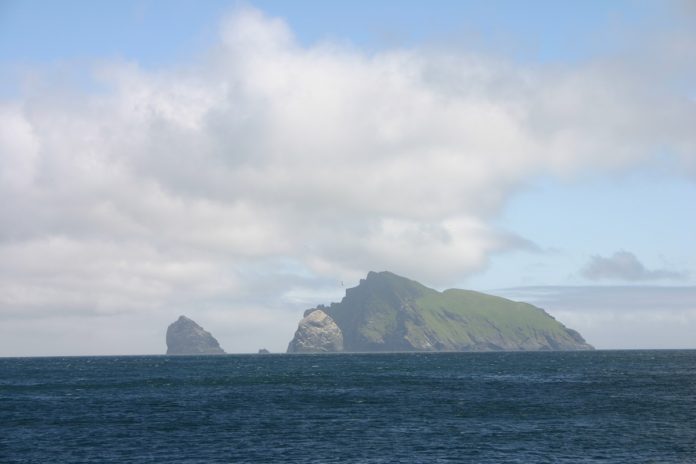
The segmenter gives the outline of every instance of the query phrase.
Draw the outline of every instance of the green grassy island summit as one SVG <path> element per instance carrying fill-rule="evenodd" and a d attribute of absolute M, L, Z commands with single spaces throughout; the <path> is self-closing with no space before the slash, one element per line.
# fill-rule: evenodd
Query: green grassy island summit
<path fill-rule="evenodd" d="M 415 281 L 386 272 L 369 272 L 357 287 L 348 289 L 342 301 L 328 306 L 321 305 L 306 311 L 288 348 L 288 353 L 337 352 L 466 351 L 530 351 L 553 350 L 593 350 L 578 332 L 566 327 L 543 310 L 532 305 L 473 291 L 452 289 L 441 292 L 427 287 Z"/>

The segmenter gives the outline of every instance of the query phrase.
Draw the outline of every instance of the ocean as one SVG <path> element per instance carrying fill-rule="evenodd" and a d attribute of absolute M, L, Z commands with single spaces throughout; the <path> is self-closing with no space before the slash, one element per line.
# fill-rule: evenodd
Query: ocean
<path fill-rule="evenodd" d="M 93 462 L 224 463 L 269 462 L 292 463 L 428 463 L 696 463 L 696 350 L 680 351 L 644 351 L 441 353 L 283 355 L 234 355 L 201 357 L 133 356 L 116 357 L 0 358 L 0 463 L 76 463 Z"/>

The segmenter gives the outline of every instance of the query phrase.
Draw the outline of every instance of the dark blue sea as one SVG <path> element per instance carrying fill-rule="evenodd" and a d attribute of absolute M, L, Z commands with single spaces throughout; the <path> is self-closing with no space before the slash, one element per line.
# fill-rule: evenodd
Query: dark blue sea
<path fill-rule="evenodd" d="M 319 462 L 409 463 L 432 462 L 523 463 L 696 463 L 696 351 L 598 351 L 588 352 L 284 355 L 235 355 L 212 357 L 131 356 L 127 357 L 0 358 L 0 463 L 160 462 L 165 463 Z"/>

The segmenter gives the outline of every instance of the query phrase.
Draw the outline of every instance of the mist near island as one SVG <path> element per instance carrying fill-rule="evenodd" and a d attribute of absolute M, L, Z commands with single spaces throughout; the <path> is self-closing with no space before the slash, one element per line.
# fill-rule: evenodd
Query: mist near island
<path fill-rule="evenodd" d="M 372 47 L 329 37 L 306 44 L 288 21 L 248 5 L 234 8 L 218 20 L 216 38 L 204 51 L 175 64 L 141 63 L 126 56 L 80 63 L 85 75 L 75 79 L 70 62 L 27 65 L 19 92 L 0 100 L 0 356 L 163 353 L 165 328 L 183 313 L 213 332 L 227 352 L 284 351 L 306 309 L 338 301 L 370 271 L 393 271 L 437 289 L 471 288 L 534 304 L 581 332 L 596 348 L 696 348 L 696 272 L 693 240 L 674 244 L 656 235 L 647 254 L 632 251 L 645 245 L 627 229 L 623 246 L 606 245 L 580 225 L 574 233 L 580 246 L 559 250 L 542 234 L 528 234 L 503 223 L 507 208 L 541 178 L 577 186 L 587 178 L 618 179 L 647 171 L 684 186 L 683 204 L 696 200 L 696 107 L 693 84 L 696 73 L 696 30 L 693 9 L 685 8 L 673 28 L 622 29 L 619 52 L 562 62 L 530 62 L 475 46 L 430 43 Z M 543 229 L 573 216 L 551 217 L 541 209 L 526 219 Z M 669 212 L 675 230 L 688 229 L 692 210 Z M 660 221 L 617 214 L 612 221 Z M 511 277 L 504 272 L 511 265 L 524 270 Z"/>

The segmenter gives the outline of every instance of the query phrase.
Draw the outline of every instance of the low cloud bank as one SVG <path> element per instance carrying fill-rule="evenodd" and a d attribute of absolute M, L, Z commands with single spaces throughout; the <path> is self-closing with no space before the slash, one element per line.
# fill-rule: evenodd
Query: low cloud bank
<path fill-rule="evenodd" d="M 661 349 L 696 348 L 694 333 L 696 326 L 696 286 L 536 286 L 505 289 L 492 292 L 504 297 L 531 303 L 543 308 L 566 325 L 580 331 L 588 342 L 602 349 L 619 349 L 652 348 Z"/>

